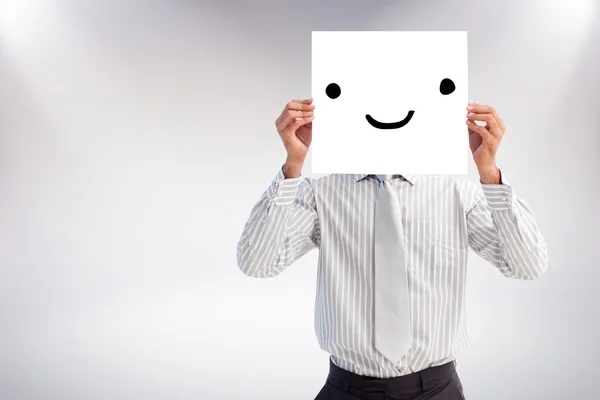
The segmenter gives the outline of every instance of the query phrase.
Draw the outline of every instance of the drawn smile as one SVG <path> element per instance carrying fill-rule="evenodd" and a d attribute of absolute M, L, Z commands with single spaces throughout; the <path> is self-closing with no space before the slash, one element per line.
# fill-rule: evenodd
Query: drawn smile
<path fill-rule="evenodd" d="M 410 110 L 404 119 L 400 121 L 387 123 L 378 121 L 376 120 L 367 113 L 366 118 L 370 125 L 378 129 L 396 129 L 404 127 L 411 119 L 414 114 L 414 110 Z"/>

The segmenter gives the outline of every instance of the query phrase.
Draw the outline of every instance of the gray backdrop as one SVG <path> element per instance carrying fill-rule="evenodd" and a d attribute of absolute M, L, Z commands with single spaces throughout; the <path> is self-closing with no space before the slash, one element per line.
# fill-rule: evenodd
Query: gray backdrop
<path fill-rule="evenodd" d="M 495 105 L 508 129 L 500 149 L 499 164 L 519 194 L 531 203 L 549 246 L 549 270 L 539 281 L 527 282 L 508 280 L 472 253 L 468 289 L 470 349 L 457 360 L 468 399 L 597 399 L 599 347 L 598 343 L 600 259 L 597 249 L 600 157 L 599 113 L 600 105 L 600 7 L 596 0 L 471 2 L 447 1 L 214 1 L 1 1 L 0 9 L 0 398 L 9 400 L 232 399 L 312 399 L 324 382 L 329 365 L 312 332 L 317 252 L 312 252 L 276 279 L 260 280 L 245 277 L 236 267 L 236 244 L 249 212 L 286 157 L 273 123 L 287 100 L 310 96 L 310 30 L 469 30 L 470 100 Z M 471 179 L 477 179 L 471 162 Z"/>

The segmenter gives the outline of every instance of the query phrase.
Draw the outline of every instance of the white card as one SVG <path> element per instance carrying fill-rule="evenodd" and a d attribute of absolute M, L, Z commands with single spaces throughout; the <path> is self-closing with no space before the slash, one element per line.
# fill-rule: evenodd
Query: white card
<path fill-rule="evenodd" d="M 311 148 L 312 156 L 312 173 L 321 174 L 339 173 L 354 174 L 466 174 L 470 152 L 466 119 L 468 96 L 468 60 L 466 32 L 406 31 L 312 31 L 312 95 L 315 107 Z"/>

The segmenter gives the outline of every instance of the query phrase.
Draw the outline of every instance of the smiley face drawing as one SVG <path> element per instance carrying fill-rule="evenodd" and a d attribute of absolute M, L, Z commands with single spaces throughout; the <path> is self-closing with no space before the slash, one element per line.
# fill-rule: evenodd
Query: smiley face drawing
<path fill-rule="evenodd" d="M 468 136 L 464 121 L 464 109 L 467 103 L 467 32 L 367 31 L 345 32 L 312 32 L 312 95 L 316 109 L 313 123 L 312 160 L 312 172 L 319 174 L 341 173 L 350 174 L 370 173 L 375 174 L 397 173 L 430 174 L 466 174 L 468 162 Z"/>
<path fill-rule="evenodd" d="M 410 122 L 411 119 L 414 114 L 415 110 L 410 110 L 404 119 L 396 122 L 381 122 L 375 119 L 368 113 L 365 117 L 368 123 L 372 126 L 378 129 L 396 129 L 401 128 Z M 450 78 L 444 78 L 440 84 L 440 93 L 443 95 L 447 95 L 455 91 L 455 83 Z M 325 90 L 328 97 L 332 99 L 335 99 L 339 97 L 341 93 L 341 89 L 337 83 L 330 83 Z"/>

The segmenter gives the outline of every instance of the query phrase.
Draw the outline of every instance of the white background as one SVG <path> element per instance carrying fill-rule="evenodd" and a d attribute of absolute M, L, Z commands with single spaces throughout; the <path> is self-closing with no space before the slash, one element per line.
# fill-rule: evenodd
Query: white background
<path fill-rule="evenodd" d="M 9 400 L 234 399 L 312 399 L 325 381 L 328 356 L 319 350 L 312 328 L 317 252 L 312 253 L 274 280 L 246 278 L 236 267 L 236 245 L 249 212 L 286 157 L 273 123 L 289 99 L 310 96 L 310 31 L 315 30 L 469 30 L 470 94 L 473 100 L 494 105 L 508 126 L 497 160 L 517 192 L 532 205 L 549 247 L 549 270 L 538 282 L 511 281 L 475 256 L 471 257 L 467 296 L 471 348 L 457 362 L 468 399 L 592 399 L 597 397 L 600 315 L 598 253 L 600 145 L 599 10 L 594 0 L 476 2 L 410 1 L 257 2 L 5 0 L 0 5 L 0 398 Z"/>

